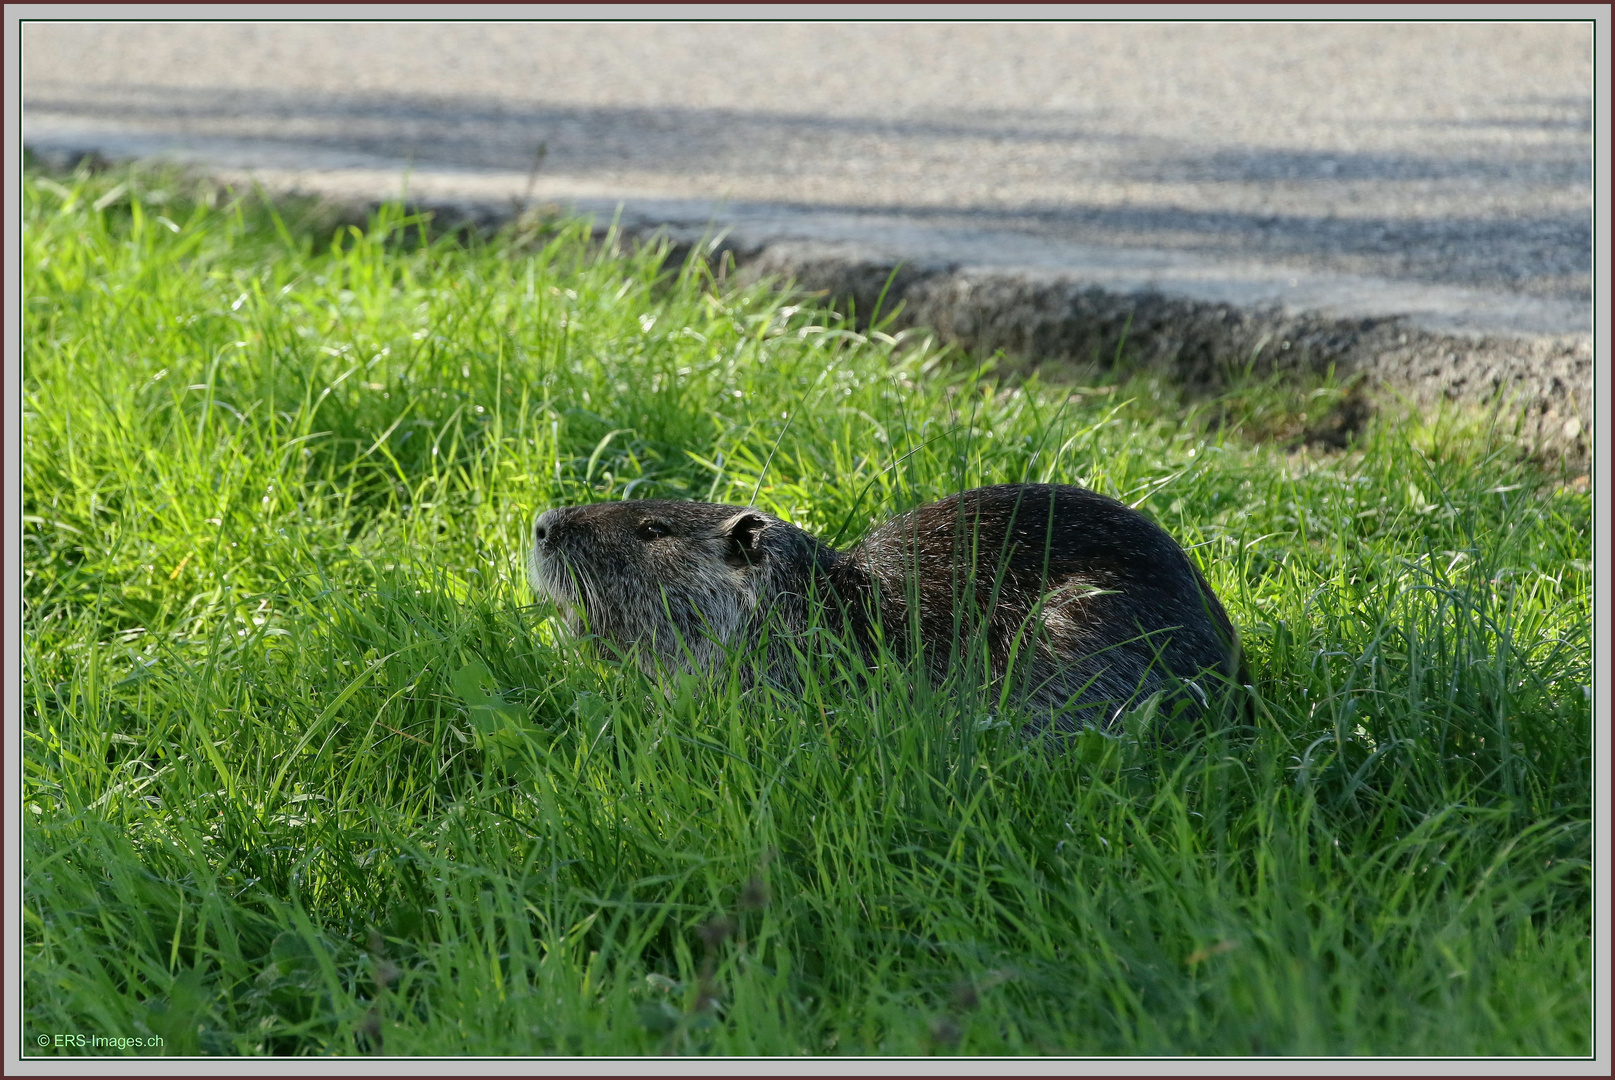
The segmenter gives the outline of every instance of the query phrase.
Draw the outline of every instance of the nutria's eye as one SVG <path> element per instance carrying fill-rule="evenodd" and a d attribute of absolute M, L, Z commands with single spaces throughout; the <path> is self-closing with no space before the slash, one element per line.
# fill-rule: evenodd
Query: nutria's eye
<path fill-rule="evenodd" d="M 670 534 L 671 530 L 667 523 L 649 519 L 640 522 L 636 528 L 636 533 L 640 539 L 648 541 L 664 537 Z"/>

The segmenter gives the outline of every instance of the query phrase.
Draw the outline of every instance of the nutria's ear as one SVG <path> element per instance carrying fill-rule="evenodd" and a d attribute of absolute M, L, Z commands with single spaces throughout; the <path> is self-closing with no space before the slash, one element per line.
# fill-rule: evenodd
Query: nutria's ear
<path fill-rule="evenodd" d="M 768 524 L 767 519 L 755 512 L 746 510 L 728 519 L 720 525 L 719 532 L 727 541 L 724 557 L 726 563 L 737 568 L 755 565 L 763 559 L 763 553 L 760 542 L 761 533 Z"/>

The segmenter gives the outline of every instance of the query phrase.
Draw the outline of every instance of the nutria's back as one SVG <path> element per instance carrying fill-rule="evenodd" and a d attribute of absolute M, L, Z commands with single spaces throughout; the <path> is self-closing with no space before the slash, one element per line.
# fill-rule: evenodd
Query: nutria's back
<path fill-rule="evenodd" d="M 1066 485 L 1002 485 L 968 491 L 919 508 L 879 526 L 846 552 L 838 551 L 774 516 L 740 506 L 649 500 L 558 508 L 537 519 L 530 572 L 535 591 L 554 599 L 574 628 L 589 631 L 651 671 L 658 666 L 708 668 L 733 644 L 751 645 L 768 633 L 774 642 L 769 666 L 780 676 L 794 669 L 791 640 L 815 623 L 843 628 L 866 651 L 880 639 L 899 653 L 922 658 L 934 678 L 972 667 L 987 681 L 1009 680 L 1015 697 L 1062 728 L 1107 724 L 1129 704 L 1158 690 L 1203 702 L 1209 689 L 1202 676 L 1233 677 L 1237 669 L 1237 636 L 1210 587 L 1174 539 L 1140 513 L 1097 493 Z"/>
<path fill-rule="evenodd" d="M 865 569 L 882 595 L 881 620 L 889 635 L 896 631 L 909 651 L 916 630 L 934 677 L 965 663 L 984 666 L 992 677 L 1010 674 L 1018 696 L 1040 710 L 1062 713 L 1065 724 L 1107 723 L 1124 705 L 1176 681 L 1188 682 L 1209 671 L 1232 679 L 1237 673 L 1237 638 L 1223 607 L 1184 551 L 1167 533 L 1143 515 L 1106 496 L 1076 486 L 1022 484 L 979 488 L 921 507 L 877 527 L 848 553 L 851 560 Z"/>

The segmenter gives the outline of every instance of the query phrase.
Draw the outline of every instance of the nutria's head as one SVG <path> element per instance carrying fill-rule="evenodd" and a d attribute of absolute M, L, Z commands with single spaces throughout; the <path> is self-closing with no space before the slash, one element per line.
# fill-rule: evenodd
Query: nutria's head
<path fill-rule="evenodd" d="M 594 634 L 651 672 L 658 659 L 664 666 L 706 668 L 751 621 L 763 591 L 769 554 L 763 543 L 766 532 L 793 528 L 767 514 L 743 507 L 693 502 L 642 500 L 557 508 L 541 513 L 535 522 L 529 571 L 534 593 L 555 601 L 573 632 Z"/>

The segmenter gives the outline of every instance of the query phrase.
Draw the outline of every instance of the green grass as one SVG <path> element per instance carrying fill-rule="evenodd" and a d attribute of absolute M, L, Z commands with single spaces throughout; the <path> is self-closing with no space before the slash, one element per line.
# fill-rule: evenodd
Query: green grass
<path fill-rule="evenodd" d="M 394 210 L 332 237 L 309 209 L 230 199 L 171 175 L 28 175 L 24 185 L 25 1032 L 163 1037 L 163 1053 L 322 1054 L 1587 1054 L 1590 1046 L 1590 498 L 1459 415 L 1374 422 L 1346 453 L 1292 452 L 1241 431 L 1337 391 L 1248 386 L 1217 402 L 1184 402 L 1144 376 L 1076 393 L 1031 382 L 1010 389 L 911 335 L 900 341 L 771 290 L 719 288 L 702 265 L 663 267 L 657 253 L 602 254 L 572 222 L 476 242 L 422 241 L 420 222 Z M 1158 741 L 1143 715 L 1121 736 L 1047 754 L 950 699 L 820 671 L 796 701 L 726 678 L 660 688 L 567 642 L 523 580 L 524 541 L 535 511 L 560 503 L 647 496 L 749 501 L 844 543 L 887 515 L 967 486 L 1028 478 L 1080 483 L 1138 504 L 1190 548 L 1241 629 L 1260 701 L 1254 713 Z"/>

